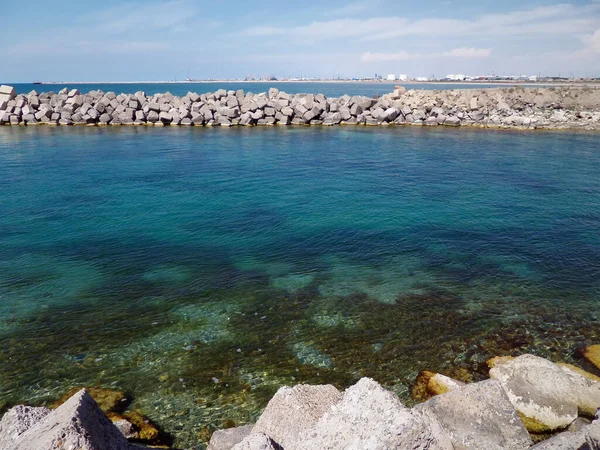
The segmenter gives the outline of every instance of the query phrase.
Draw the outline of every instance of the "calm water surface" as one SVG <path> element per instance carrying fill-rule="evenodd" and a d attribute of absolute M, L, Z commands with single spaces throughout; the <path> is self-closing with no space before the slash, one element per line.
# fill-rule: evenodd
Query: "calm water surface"
<path fill-rule="evenodd" d="M 25 94 L 33 90 L 40 92 L 58 91 L 64 88 L 76 88 L 83 92 L 88 92 L 92 90 L 101 90 L 105 92 L 111 92 L 132 94 L 138 91 L 143 91 L 148 95 L 169 92 L 177 96 L 185 96 L 189 91 L 199 93 L 214 92 L 219 89 L 232 90 L 242 90 L 255 93 L 266 92 L 272 87 L 291 94 L 302 93 L 322 93 L 328 97 L 339 97 L 346 94 L 353 96 L 358 95 L 366 96 L 381 95 L 392 92 L 397 84 L 402 86 L 402 82 L 375 82 L 371 83 L 363 82 L 278 82 L 274 83 L 262 82 L 192 82 L 188 83 L 90 83 L 68 84 L 46 84 L 42 85 L 26 84 L 13 84 L 18 94 Z M 453 89 L 474 89 L 479 88 L 502 87 L 497 85 L 490 84 L 412 83 L 403 85 L 408 89 L 440 90 Z"/>
<path fill-rule="evenodd" d="M 133 405 L 173 435 L 176 446 L 195 448 L 202 434 L 231 420 L 240 425 L 254 420 L 278 386 L 296 383 L 332 383 L 343 389 L 363 376 L 372 376 L 407 400 L 409 386 L 420 369 L 437 370 L 462 379 L 480 379 L 486 375 L 485 360 L 492 355 L 531 352 L 557 360 L 575 360 L 577 346 L 599 342 L 600 248 L 600 140 L 593 134 L 428 129 L 302 128 L 91 128 L 1 127 L 0 140 L 0 409 L 17 402 L 48 403 L 73 386 L 97 385 L 125 390 L 135 398 Z"/>

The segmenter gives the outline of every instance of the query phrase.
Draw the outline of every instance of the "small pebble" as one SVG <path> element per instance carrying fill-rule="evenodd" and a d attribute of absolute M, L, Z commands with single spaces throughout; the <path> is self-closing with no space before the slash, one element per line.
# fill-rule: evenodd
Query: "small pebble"
<path fill-rule="evenodd" d="M 241 348 L 238 348 L 237 351 L 237 353 L 241 353 L 242 352 Z"/>
<path fill-rule="evenodd" d="M 219 381 L 218 378 L 214 377 L 213 376 L 212 380 L 216 385 Z"/>

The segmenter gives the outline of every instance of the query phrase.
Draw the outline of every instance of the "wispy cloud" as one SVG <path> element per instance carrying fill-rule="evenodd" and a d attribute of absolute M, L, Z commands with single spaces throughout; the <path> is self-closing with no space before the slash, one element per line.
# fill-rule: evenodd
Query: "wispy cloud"
<path fill-rule="evenodd" d="M 404 51 L 389 53 L 378 53 L 366 52 L 361 56 L 361 60 L 365 62 L 389 62 L 404 61 L 417 59 L 447 57 L 454 58 L 486 58 L 491 56 L 491 49 L 477 48 L 457 48 L 444 52 L 424 53 L 413 53 Z"/>
<path fill-rule="evenodd" d="M 451 57 L 466 58 L 487 58 L 491 56 L 491 49 L 487 48 L 468 48 L 465 47 L 461 48 L 456 48 L 447 52 L 443 52 L 443 56 Z"/>
<path fill-rule="evenodd" d="M 584 44 L 585 42 L 586 47 L 585 49 L 592 52 L 596 52 L 600 53 L 600 27 L 594 33 L 589 35 L 585 35 L 583 38 Z"/>
<path fill-rule="evenodd" d="M 403 17 L 381 17 L 361 19 L 342 18 L 325 21 L 317 21 L 293 27 L 260 26 L 243 29 L 239 34 L 249 36 L 267 36 L 284 35 L 291 38 L 315 40 L 355 39 L 361 41 L 378 41 L 410 36 L 444 36 L 444 38 L 466 36 L 511 36 L 572 34 L 576 29 L 580 32 L 591 31 L 597 26 L 597 15 L 600 10 L 600 5 L 594 4 L 579 6 L 568 4 L 555 5 L 522 10 L 499 14 L 482 15 L 471 20 L 465 19 L 426 18 L 414 20 Z"/>

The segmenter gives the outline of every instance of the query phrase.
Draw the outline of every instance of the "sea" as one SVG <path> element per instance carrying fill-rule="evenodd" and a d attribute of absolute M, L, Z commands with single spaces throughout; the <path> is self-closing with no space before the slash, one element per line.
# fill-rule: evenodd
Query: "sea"
<path fill-rule="evenodd" d="M 351 96 L 368 96 L 381 95 L 392 92 L 395 86 L 403 86 L 408 89 L 431 90 L 464 89 L 475 89 L 513 86 L 509 84 L 459 83 L 414 83 L 404 84 L 400 82 L 346 82 L 273 82 L 215 81 L 213 82 L 174 82 L 164 83 L 156 82 L 134 83 L 57 83 L 39 84 L 25 83 L 9 84 L 15 87 L 17 94 L 26 94 L 34 90 L 39 93 L 44 92 L 57 92 L 64 88 L 71 89 L 78 89 L 82 92 L 88 92 L 92 90 L 100 90 L 104 92 L 110 92 L 132 94 L 141 91 L 149 96 L 159 93 L 169 92 L 176 96 L 184 96 L 189 92 L 203 93 L 214 92 L 219 89 L 232 90 L 240 90 L 256 93 L 266 92 L 273 87 L 290 94 L 304 93 L 323 94 L 327 97 L 339 97 L 347 94 Z M 543 86 L 541 85 L 522 85 L 526 86 Z"/>
<path fill-rule="evenodd" d="M 97 386 L 125 391 L 133 400 L 130 408 L 143 413 L 169 435 L 175 448 L 200 449 L 212 430 L 254 422 L 278 387 L 300 383 L 332 384 L 343 390 L 362 377 L 373 377 L 411 406 L 410 387 L 420 370 L 433 370 L 469 382 L 487 377 L 486 361 L 493 356 L 532 353 L 558 361 L 582 363 L 578 349 L 600 341 L 600 139 L 592 133 L 400 127 L 278 127 L 263 128 L 41 127 L 0 127 L 0 412 L 17 403 L 48 405 L 74 386 Z"/>

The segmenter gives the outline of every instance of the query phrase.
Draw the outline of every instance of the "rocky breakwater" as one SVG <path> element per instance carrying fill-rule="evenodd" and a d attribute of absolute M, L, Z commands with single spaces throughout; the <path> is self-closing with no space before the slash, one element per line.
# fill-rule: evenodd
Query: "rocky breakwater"
<path fill-rule="evenodd" d="M 582 88 L 518 88 L 423 91 L 397 87 L 393 92 L 374 98 L 347 95 L 337 98 L 328 98 L 321 94 L 288 94 L 272 87 L 268 92 L 258 94 L 221 90 L 206 94 L 189 93 L 181 98 L 168 93 L 149 96 L 142 92 L 131 94 L 117 94 L 113 92 L 92 91 L 83 93 L 76 89 L 64 89 L 58 92 L 17 94 L 12 86 L 0 86 L 0 124 L 9 125 L 165 125 L 211 126 L 296 125 L 359 125 L 388 126 L 392 125 L 461 126 L 531 129 L 544 128 L 600 130 L 600 89 Z"/>
<path fill-rule="evenodd" d="M 588 450 L 600 448 L 600 378 L 575 366 L 556 363 L 528 354 L 517 357 L 501 357 L 490 360 L 490 379 L 468 384 L 431 372 L 421 372 L 415 381 L 412 392 L 414 398 L 422 402 L 409 409 L 392 393 L 370 378 L 363 378 L 343 392 L 330 385 L 299 385 L 279 389 L 255 424 L 214 432 L 207 450 L 363 450 L 396 449 L 431 450 Z M 0 450 L 43 450 L 66 449 L 93 450 L 133 450 L 141 447 L 126 440 L 139 438 L 122 426 L 123 419 L 111 422 L 103 409 L 114 408 L 118 395 L 96 392 L 97 403 L 86 389 L 73 393 L 69 399 L 53 410 L 42 407 L 17 406 L 9 410 L 0 421 Z M 599 352 L 596 346 L 589 349 L 595 354 Z M 594 358 L 586 356 L 595 365 Z"/>
<path fill-rule="evenodd" d="M 207 450 L 275 450 L 346 449 L 497 450 L 588 450 L 600 448 L 600 422 L 598 411 L 600 404 L 600 378 L 572 365 L 554 363 L 532 355 L 490 359 L 490 379 L 468 384 L 431 372 L 422 372 L 416 379 L 412 392 L 415 399 L 422 402 L 410 409 L 403 405 L 395 394 L 386 390 L 373 380 L 365 378 L 343 392 L 330 385 L 318 386 L 301 385 L 281 388 L 271 400 L 255 425 L 217 431 L 212 437 Z"/>

